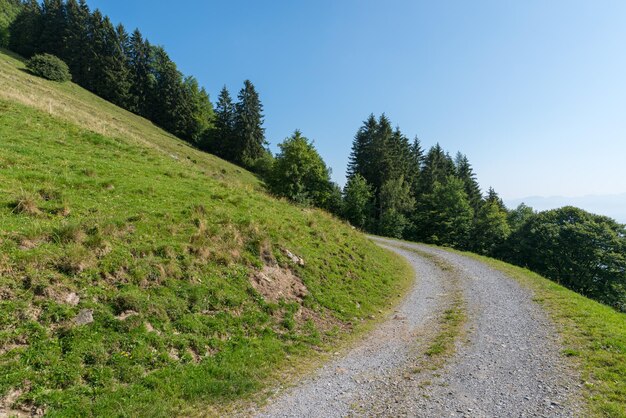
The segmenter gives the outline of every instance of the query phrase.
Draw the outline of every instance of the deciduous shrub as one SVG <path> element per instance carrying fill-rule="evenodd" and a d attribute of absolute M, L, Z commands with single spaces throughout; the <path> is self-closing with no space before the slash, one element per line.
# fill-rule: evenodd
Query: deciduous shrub
<path fill-rule="evenodd" d="M 63 82 L 71 80 L 71 75 L 68 66 L 60 59 L 54 55 L 46 54 L 38 54 L 29 59 L 26 65 L 28 69 L 34 74 L 52 81 Z"/>

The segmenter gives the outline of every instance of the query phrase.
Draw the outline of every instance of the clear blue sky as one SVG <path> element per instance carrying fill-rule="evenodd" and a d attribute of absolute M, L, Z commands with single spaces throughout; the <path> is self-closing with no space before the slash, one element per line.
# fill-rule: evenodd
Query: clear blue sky
<path fill-rule="evenodd" d="M 333 169 L 333 179 L 343 185 L 351 142 L 356 131 L 368 114 L 385 112 L 409 137 L 418 136 L 426 147 L 438 142 L 453 155 L 459 150 L 467 154 L 484 189 L 492 185 L 505 199 L 535 195 L 577 195 L 626 193 L 626 0 L 424 1 L 410 0 L 394 1 L 338 0 L 294 1 L 221 1 L 87 0 L 92 8 L 98 7 L 116 23 L 123 22 L 129 31 L 137 26 L 152 43 L 163 45 L 184 73 L 195 76 L 215 100 L 219 89 L 225 84 L 234 96 L 248 77 L 258 88 L 265 108 L 266 134 L 273 147 L 297 128 L 314 141 L 322 156 Z"/>

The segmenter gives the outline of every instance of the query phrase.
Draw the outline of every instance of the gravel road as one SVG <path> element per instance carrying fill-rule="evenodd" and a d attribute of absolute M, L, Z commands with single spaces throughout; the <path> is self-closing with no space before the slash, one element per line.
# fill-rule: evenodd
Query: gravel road
<path fill-rule="evenodd" d="M 475 260 L 439 249 L 417 244 L 409 244 L 375 238 L 379 244 L 407 258 L 414 268 L 417 276 L 415 285 L 393 315 L 356 345 L 292 387 L 286 389 L 269 401 L 266 407 L 255 413 L 259 417 L 344 417 L 348 416 L 481 417 L 568 417 L 581 415 L 578 377 L 564 360 L 553 326 L 543 311 L 532 299 L 531 293 L 503 274 Z M 424 367 L 426 347 L 437 334 L 440 317 L 454 302 L 455 297 L 462 298 L 467 320 L 456 341 L 454 353 L 439 367 Z"/>

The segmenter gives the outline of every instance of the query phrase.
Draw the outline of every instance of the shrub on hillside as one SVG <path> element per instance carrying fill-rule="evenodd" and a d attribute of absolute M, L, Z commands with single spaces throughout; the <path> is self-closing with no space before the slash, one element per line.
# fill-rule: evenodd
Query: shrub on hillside
<path fill-rule="evenodd" d="M 33 74 L 53 81 L 62 82 L 71 80 L 71 75 L 68 66 L 60 59 L 54 55 L 46 54 L 37 54 L 27 61 L 26 66 Z"/>

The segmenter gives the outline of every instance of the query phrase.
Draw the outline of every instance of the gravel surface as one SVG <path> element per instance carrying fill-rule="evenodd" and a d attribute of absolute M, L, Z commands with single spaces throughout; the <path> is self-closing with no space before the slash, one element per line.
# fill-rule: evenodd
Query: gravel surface
<path fill-rule="evenodd" d="M 376 238 L 378 243 L 406 257 L 414 266 L 417 278 L 414 288 L 392 316 L 355 346 L 298 383 L 295 387 L 286 389 L 269 402 L 263 410 L 255 412 L 257 417 L 339 417 L 352 416 L 481 417 L 567 417 L 580 415 L 579 380 L 560 353 L 560 347 L 553 326 L 538 305 L 532 301 L 531 293 L 503 274 L 473 259 L 423 245 L 402 243 Z M 438 317 L 453 303 L 453 294 L 463 297 L 468 320 L 464 330 L 457 340 L 455 353 L 440 367 L 433 370 L 415 365 L 424 365 L 424 350 L 437 332 Z M 407 248 L 430 254 L 452 268 L 446 268 Z"/>

